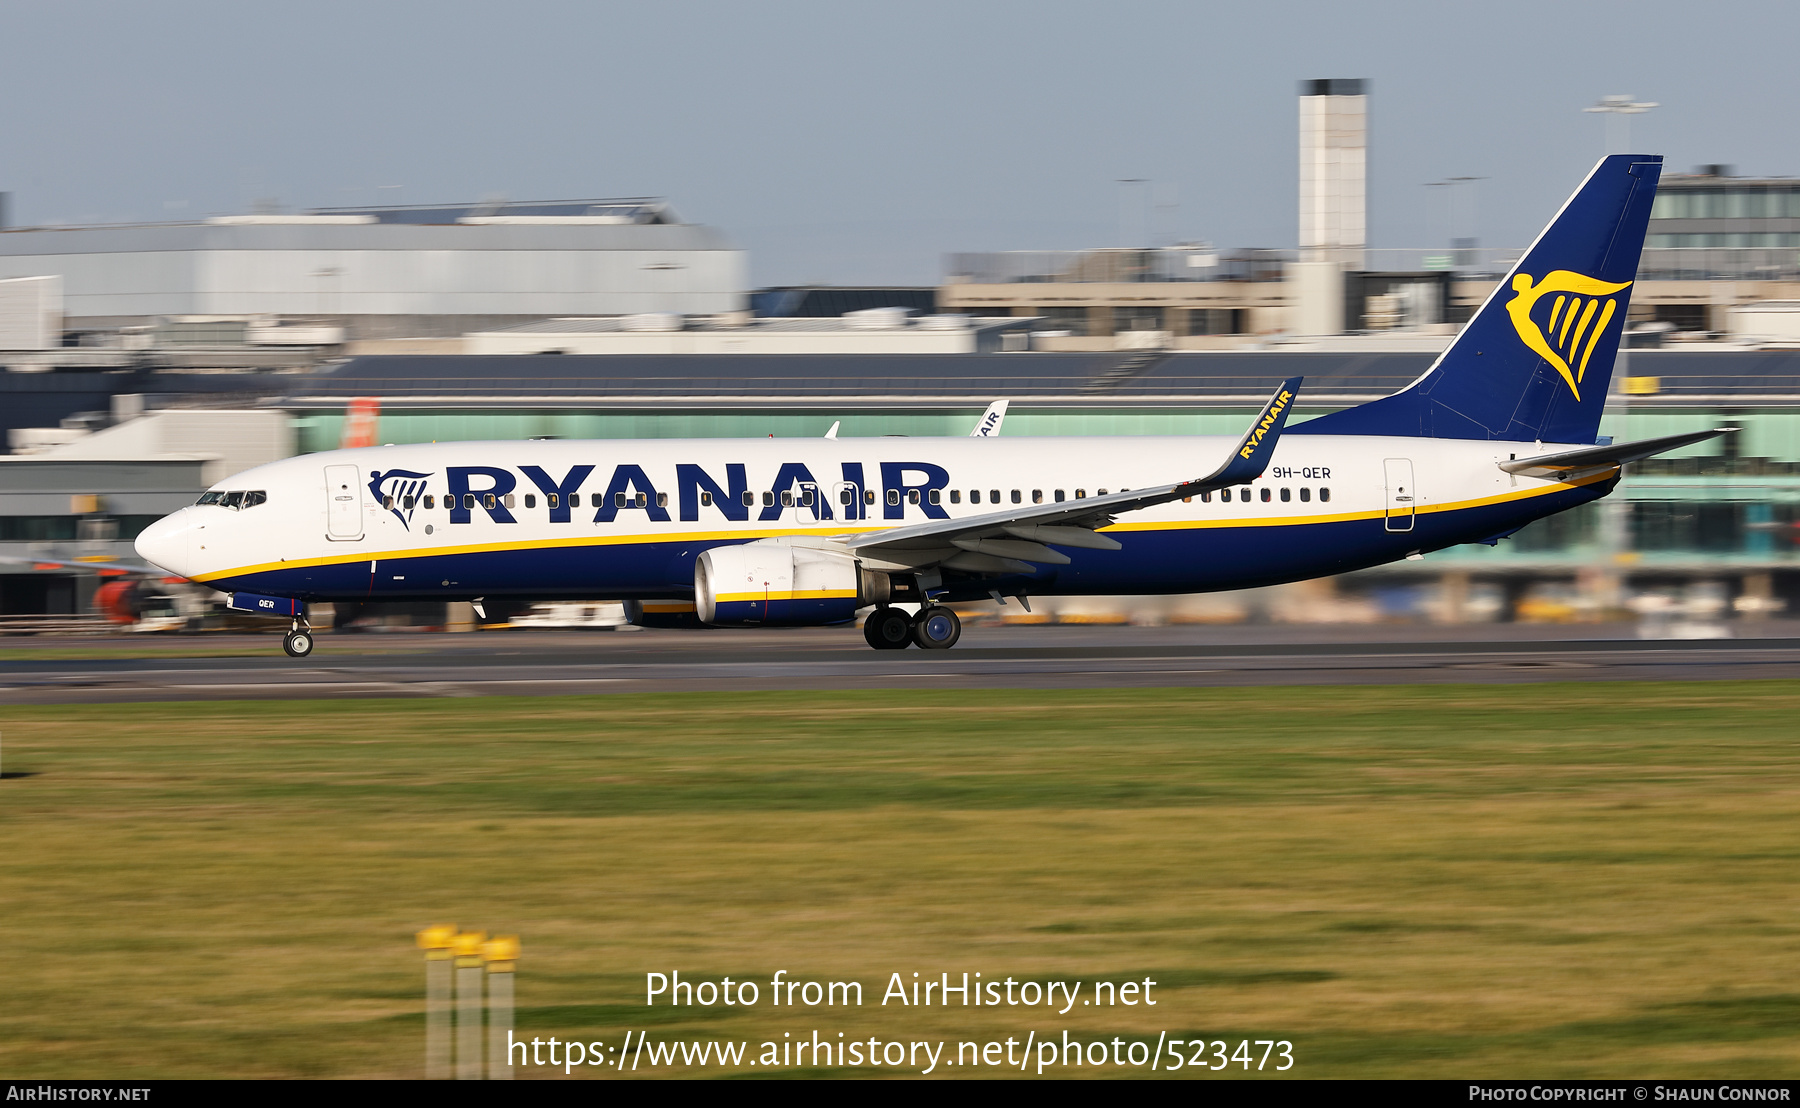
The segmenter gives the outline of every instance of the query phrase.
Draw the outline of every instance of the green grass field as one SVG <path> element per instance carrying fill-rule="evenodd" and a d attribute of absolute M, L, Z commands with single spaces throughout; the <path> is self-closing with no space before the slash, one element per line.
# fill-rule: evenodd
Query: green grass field
<path fill-rule="evenodd" d="M 1298 1076 L 1794 1076 L 1800 1073 L 1800 757 L 1800 683 L 1695 684 L 882 694 L 807 688 L 784 694 L 29 707 L 0 709 L 7 779 L 0 782 L 5 1002 L 0 1004 L 0 1077 L 419 1076 L 423 967 L 412 932 L 439 920 L 522 935 L 519 1028 L 535 1035 L 615 1042 L 629 1029 L 667 1038 L 825 1037 L 974 1040 L 1050 1035 L 1292 1040 Z M 1085 980 L 1158 979 L 1156 1008 L 881 1008 L 876 1001 L 894 971 Z M 645 972 L 764 982 L 757 1008 L 644 1009 Z M 791 977 L 863 981 L 864 1008 L 770 1009 L 766 981 L 783 968 Z"/>

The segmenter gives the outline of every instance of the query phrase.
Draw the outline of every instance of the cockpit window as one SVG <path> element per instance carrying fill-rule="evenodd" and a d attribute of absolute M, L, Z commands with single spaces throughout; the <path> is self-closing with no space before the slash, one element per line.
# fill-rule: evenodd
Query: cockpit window
<path fill-rule="evenodd" d="M 201 505 L 215 505 L 234 510 L 242 510 L 258 506 L 266 502 L 267 498 L 266 490 L 252 491 L 210 491 L 204 494 L 197 503 Z"/>

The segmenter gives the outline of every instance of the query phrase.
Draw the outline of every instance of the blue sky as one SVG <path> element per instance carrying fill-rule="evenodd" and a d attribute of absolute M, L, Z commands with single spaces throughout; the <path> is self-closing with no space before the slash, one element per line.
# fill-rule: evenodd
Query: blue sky
<path fill-rule="evenodd" d="M 1662 103 L 1633 122 L 1633 147 L 1667 155 L 1674 170 L 1720 161 L 1754 174 L 1800 174 L 1800 82 L 1790 70 L 1800 5 L 1772 3 L 1205 3 L 964 0 L 960 3 L 432 3 L 108 3 L 11 0 L 0 7 L 1 189 L 12 193 L 14 223 L 150 220 L 243 210 L 260 197 L 289 206 L 666 194 L 685 218 L 718 226 L 750 251 L 755 283 L 935 283 L 950 250 L 1083 249 L 1151 235 L 1247 246 L 1292 246 L 1296 232 L 1296 81 L 1317 76 L 1372 80 L 1371 245 L 1432 246 L 1449 236 L 1443 198 L 1424 183 L 1454 176 L 1485 177 L 1463 201 L 1458 230 L 1496 246 L 1523 245 L 1604 149 L 1603 121 L 1579 109 L 1612 92 Z M 1125 196 L 1120 177 L 1154 182 Z"/>

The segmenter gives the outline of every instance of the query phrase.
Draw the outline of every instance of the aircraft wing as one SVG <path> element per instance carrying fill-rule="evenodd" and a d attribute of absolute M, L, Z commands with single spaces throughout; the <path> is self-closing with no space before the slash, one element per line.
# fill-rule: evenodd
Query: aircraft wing
<path fill-rule="evenodd" d="M 1612 468 L 1735 431 L 1735 427 L 1709 430 L 1668 436 L 1635 442 L 1604 445 L 1510 460 L 1498 463 L 1500 469 L 1506 472 L 1540 478 L 1565 478 L 1577 471 Z"/>
<path fill-rule="evenodd" d="M 970 517 L 941 520 L 854 535 L 838 540 L 865 560 L 890 563 L 897 569 L 936 566 L 976 573 L 1032 573 L 1035 564 L 1066 564 L 1071 560 L 1051 546 L 1117 550 L 1121 543 L 1095 530 L 1111 524 L 1117 515 L 1252 481 L 1263 473 L 1279 438 L 1302 379 L 1298 376 L 1285 381 L 1258 415 L 1248 432 L 1221 464 L 1205 477 L 1072 501 L 1027 505 Z"/>

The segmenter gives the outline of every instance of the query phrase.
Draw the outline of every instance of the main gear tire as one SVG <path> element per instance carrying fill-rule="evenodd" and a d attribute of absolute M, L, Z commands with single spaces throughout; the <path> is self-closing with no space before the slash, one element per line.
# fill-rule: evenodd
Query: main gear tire
<path fill-rule="evenodd" d="M 960 637 L 961 630 L 960 621 L 955 612 L 947 607 L 933 605 L 925 608 L 912 620 L 911 631 L 914 642 L 921 648 L 931 650 L 945 650 L 954 646 Z"/>
<path fill-rule="evenodd" d="M 284 637 L 283 644 L 283 651 L 291 658 L 303 658 L 309 655 L 313 648 L 313 637 L 309 631 L 296 630 L 288 632 Z"/>
<path fill-rule="evenodd" d="M 864 623 L 864 636 L 869 645 L 877 650 L 902 650 L 913 644 L 912 621 L 904 611 L 891 607 L 876 608 Z"/>

